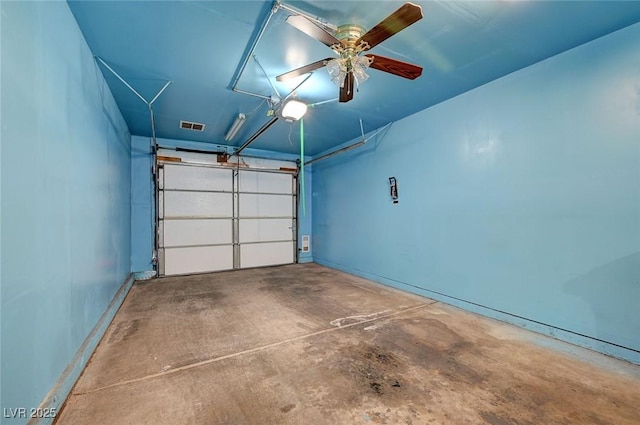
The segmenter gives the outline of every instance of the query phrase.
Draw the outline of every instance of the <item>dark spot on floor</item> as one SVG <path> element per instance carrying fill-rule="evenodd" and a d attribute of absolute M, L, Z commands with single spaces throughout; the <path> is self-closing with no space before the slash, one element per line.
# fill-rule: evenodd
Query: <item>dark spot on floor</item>
<path fill-rule="evenodd" d="M 112 343 L 116 343 L 126 341 L 138 331 L 140 326 L 140 321 L 137 319 L 129 321 L 123 321 L 116 324 L 114 329 L 110 335 L 107 342 L 111 344 Z"/>
<path fill-rule="evenodd" d="M 288 404 L 280 408 L 280 411 L 284 412 L 282 413 L 287 413 L 296 407 L 296 405 L 294 404 Z"/>
<path fill-rule="evenodd" d="M 371 385 L 370 386 L 375 393 L 378 394 L 383 394 L 382 385 L 382 384 L 377 382 L 373 382 L 369 384 Z"/>
<path fill-rule="evenodd" d="M 421 320 L 397 320 L 385 327 L 378 342 L 381 347 L 388 352 L 399 353 L 406 357 L 409 363 L 418 365 L 428 371 L 433 371 L 445 378 L 458 382 L 473 385 L 479 385 L 487 379 L 484 373 L 473 366 L 484 357 L 484 353 L 479 350 L 477 346 L 452 330 L 445 324 L 437 320 L 431 319 L 423 319 Z"/>
<path fill-rule="evenodd" d="M 366 344 L 361 344 L 357 346 L 348 347 L 340 351 L 340 367 L 361 390 L 365 393 L 374 394 L 378 396 L 395 396 L 402 390 L 402 386 L 401 382 L 402 378 L 403 364 L 402 360 L 392 353 L 384 350 L 380 347 Z"/>
<path fill-rule="evenodd" d="M 324 290 L 321 286 L 311 284 L 308 282 L 300 279 L 288 277 L 265 277 L 260 282 L 264 284 L 260 288 L 260 290 L 280 293 L 300 297 L 318 293 Z"/>
<path fill-rule="evenodd" d="M 177 309 L 184 309 L 186 313 L 196 313 L 213 308 L 221 302 L 227 295 L 219 291 L 213 290 L 209 290 L 205 292 L 174 295 L 172 301 Z"/>
<path fill-rule="evenodd" d="M 502 417 L 492 412 L 481 412 L 480 416 L 484 419 L 485 423 L 492 425 L 533 425 L 529 422 L 521 422 L 511 417 L 507 418 Z"/>

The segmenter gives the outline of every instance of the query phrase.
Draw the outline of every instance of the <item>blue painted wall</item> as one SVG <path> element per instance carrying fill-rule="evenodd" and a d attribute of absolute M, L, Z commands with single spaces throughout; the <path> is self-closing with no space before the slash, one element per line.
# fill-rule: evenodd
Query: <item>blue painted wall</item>
<path fill-rule="evenodd" d="M 397 122 L 381 137 L 356 150 L 313 164 L 313 245 L 315 261 L 527 326 L 640 363 L 640 122 L 640 25 L 635 25 L 505 77 Z M 398 179 L 399 203 L 394 205 L 389 198 L 388 179 L 392 175 Z"/>
<path fill-rule="evenodd" d="M 309 252 L 302 252 L 302 235 L 308 235 L 313 243 L 312 227 L 313 207 L 312 185 L 313 173 L 313 165 L 304 166 L 304 199 L 301 192 L 300 195 L 300 201 L 298 213 L 299 225 L 299 242 L 298 246 L 299 252 L 299 262 L 304 263 L 313 262 L 313 252 L 311 244 L 309 247 Z M 303 205 L 303 199 L 304 201 L 304 208 Z"/>
<path fill-rule="evenodd" d="M 154 271 L 153 261 L 154 233 L 154 215 L 155 207 L 152 168 L 152 141 L 149 137 L 131 136 L 131 143 L 131 220 L 132 225 L 131 248 L 131 272 Z"/>
<path fill-rule="evenodd" d="M 133 272 L 153 270 L 153 255 L 154 235 L 153 231 L 155 202 L 153 196 L 154 191 L 151 173 L 152 161 L 152 143 L 149 137 L 132 136 L 132 171 L 131 176 L 132 198 L 132 235 L 131 244 L 132 262 L 131 266 Z M 158 146 L 169 148 L 182 148 L 209 151 L 225 151 L 231 153 L 236 148 L 223 145 L 182 140 L 164 139 L 157 139 Z M 312 226 L 311 221 L 311 166 L 306 166 L 305 173 L 306 212 L 304 212 L 301 204 L 298 213 L 300 234 L 306 234 L 311 235 Z M 242 154 L 264 158 L 291 161 L 295 161 L 299 156 L 283 153 L 246 148 Z M 300 262 L 312 262 L 312 252 L 301 254 Z"/>
<path fill-rule="evenodd" d="M 2 331 L 1 384 L 2 408 L 36 408 L 68 365 L 129 274 L 131 225 L 130 200 L 131 145 L 128 130 L 66 2 L 4 2 L 0 3 L 1 18 L 2 84 L 1 177 L 2 195 L 1 322 Z M 2 423 L 25 423 L 26 419 L 3 419 Z"/>

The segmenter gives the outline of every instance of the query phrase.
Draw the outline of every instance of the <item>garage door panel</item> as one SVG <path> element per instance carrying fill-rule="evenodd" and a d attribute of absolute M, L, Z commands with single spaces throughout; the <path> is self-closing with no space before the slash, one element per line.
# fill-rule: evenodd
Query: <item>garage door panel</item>
<path fill-rule="evenodd" d="M 229 270 L 233 268 L 233 250 L 232 246 L 209 246 L 205 247 L 164 248 L 164 269 L 165 275 L 169 275 L 197 273 L 225 270 Z"/>
<path fill-rule="evenodd" d="M 180 218 L 207 218 L 226 217 L 231 218 L 233 213 L 232 202 L 232 193 L 200 192 L 169 191 L 164 191 L 164 218 L 169 218 L 173 217 Z"/>
<path fill-rule="evenodd" d="M 164 243 L 166 247 L 225 244 L 232 244 L 232 219 L 181 219 L 179 220 L 166 220 L 163 225 L 164 233 Z"/>
<path fill-rule="evenodd" d="M 245 192 L 268 193 L 289 194 L 290 196 L 293 192 L 293 177 L 289 174 L 264 172 L 246 171 L 239 171 L 239 192 Z"/>
<path fill-rule="evenodd" d="M 293 197 L 290 195 L 277 195 L 255 194 L 245 194 L 241 193 L 239 201 L 239 214 L 240 218 L 259 217 L 292 217 L 293 203 Z"/>
<path fill-rule="evenodd" d="M 296 254 L 295 230 L 295 177 L 291 174 L 259 170 L 238 170 L 237 181 L 231 169 L 172 163 L 159 167 L 160 184 L 158 189 L 159 201 L 159 246 L 160 272 L 165 276 L 208 272 L 294 263 Z"/>
<path fill-rule="evenodd" d="M 224 191 L 231 192 L 233 187 L 232 174 L 232 170 L 220 169 L 206 167 L 171 165 L 165 165 L 164 170 L 164 189 L 169 190 L 179 189 L 207 191 Z"/>
<path fill-rule="evenodd" d="M 294 262 L 293 249 L 293 245 L 290 241 L 288 242 L 258 243 L 254 244 L 244 244 L 240 246 L 240 264 L 241 268 L 255 267 L 271 265 L 289 264 Z"/>
<path fill-rule="evenodd" d="M 239 243 L 254 242 L 279 241 L 293 241 L 293 224 L 291 219 L 240 219 L 239 224 Z"/>

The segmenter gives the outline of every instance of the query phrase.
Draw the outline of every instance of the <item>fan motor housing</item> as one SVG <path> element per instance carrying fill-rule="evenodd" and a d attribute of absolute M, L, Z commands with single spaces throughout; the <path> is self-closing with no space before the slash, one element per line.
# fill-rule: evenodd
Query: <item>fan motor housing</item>
<path fill-rule="evenodd" d="M 343 42 L 347 45 L 355 45 L 355 42 L 365 33 L 365 29 L 361 26 L 353 24 L 348 24 L 346 25 L 342 25 L 337 28 L 335 35 L 335 37 Z"/>

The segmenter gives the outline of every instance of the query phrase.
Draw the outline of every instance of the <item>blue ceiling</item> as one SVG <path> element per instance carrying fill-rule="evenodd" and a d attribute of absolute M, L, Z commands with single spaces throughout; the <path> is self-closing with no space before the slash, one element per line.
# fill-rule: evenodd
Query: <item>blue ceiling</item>
<path fill-rule="evenodd" d="M 69 1 L 70 7 L 93 53 L 107 64 L 146 99 L 151 100 L 168 81 L 173 81 L 154 103 L 156 137 L 211 143 L 213 150 L 219 143 L 239 146 L 268 121 L 269 98 L 285 96 L 307 76 L 281 83 L 275 81 L 277 75 L 318 60 L 334 56 L 330 49 L 285 22 L 291 10 L 271 1 L 88 1 Z M 551 56 L 640 21 L 640 1 L 498 1 L 415 1 L 422 9 L 424 18 L 373 48 L 370 52 L 420 65 L 425 69 L 417 80 L 409 80 L 372 69 L 369 77 L 349 103 L 337 103 L 338 91 L 324 67 L 316 71 L 296 90 L 297 98 L 314 105 L 304 118 L 306 154 L 315 155 L 361 135 L 360 119 L 366 133 Z M 402 1 L 292 1 L 285 4 L 331 25 L 358 24 L 368 30 L 402 5 Z M 132 134 L 151 137 L 150 113 L 147 106 L 103 65 L 99 64 Z M 290 153 L 299 153 L 298 124 L 279 120 L 254 141 L 250 147 Z M 224 136 L 239 112 L 247 114 L 247 123 L 231 142 L 224 142 Z M 205 123 L 205 131 L 200 133 L 178 128 L 180 120 Z M 267 24 L 256 46 L 252 47 L 267 19 Z"/>

